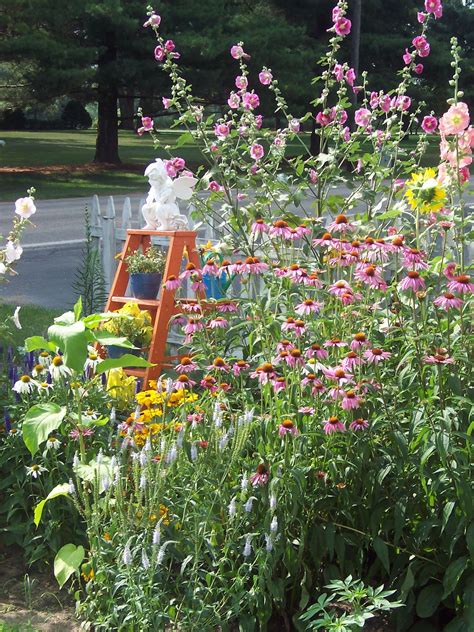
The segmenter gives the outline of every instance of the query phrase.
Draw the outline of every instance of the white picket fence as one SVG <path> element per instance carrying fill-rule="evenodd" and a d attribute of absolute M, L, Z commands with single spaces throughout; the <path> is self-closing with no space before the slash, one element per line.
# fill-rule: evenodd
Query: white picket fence
<path fill-rule="evenodd" d="M 91 202 L 91 234 L 101 255 L 104 277 L 107 291 L 110 290 L 117 265 L 117 254 L 122 251 L 127 229 L 136 228 L 143 228 L 145 222 L 140 210 L 146 199 L 142 197 L 136 205 L 128 196 L 124 198 L 121 211 L 117 211 L 116 204 L 113 196 L 108 196 L 106 204 L 101 206 L 98 196 L 94 195 Z M 216 236 L 215 231 L 209 226 L 202 226 L 198 231 L 198 237 L 197 242 L 203 244 L 210 240 L 214 241 Z M 190 227 L 192 228 L 193 222 L 190 216 L 192 211 L 191 204 L 186 207 L 182 204 L 180 212 L 188 217 Z M 166 246 L 167 242 L 166 238 L 153 238 L 153 243 L 157 245 Z"/>

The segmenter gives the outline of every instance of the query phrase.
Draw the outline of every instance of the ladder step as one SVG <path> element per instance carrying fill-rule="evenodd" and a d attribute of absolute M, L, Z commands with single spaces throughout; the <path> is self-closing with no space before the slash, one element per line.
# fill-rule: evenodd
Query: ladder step
<path fill-rule="evenodd" d="M 119 296 L 112 296 L 111 302 L 121 303 L 125 304 L 131 302 L 137 303 L 140 306 L 156 309 L 160 306 L 160 300 L 156 299 L 138 299 L 133 297 Z"/>

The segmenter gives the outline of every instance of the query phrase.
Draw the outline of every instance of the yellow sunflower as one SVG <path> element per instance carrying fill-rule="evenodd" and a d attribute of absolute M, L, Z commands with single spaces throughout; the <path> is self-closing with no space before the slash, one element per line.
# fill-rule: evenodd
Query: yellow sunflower
<path fill-rule="evenodd" d="M 444 205 L 446 197 L 446 192 L 444 188 L 440 186 L 436 176 L 436 171 L 432 168 L 427 168 L 417 173 L 413 173 L 411 178 L 406 184 L 407 189 L 405 193 L 408 202 L 412 209 L 424 213 L 436 212 L 441 209 Z"/>

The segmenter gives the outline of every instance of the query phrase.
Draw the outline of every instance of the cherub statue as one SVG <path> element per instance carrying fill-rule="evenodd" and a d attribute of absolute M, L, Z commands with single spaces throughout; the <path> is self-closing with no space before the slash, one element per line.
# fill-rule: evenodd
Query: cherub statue
<path fill-rule="evenodd" d="M 164 161 L 156 158 L 156 161 L 147 166 L 144 175 L 148 178 L 150 189 L 146 201 L 141 210 L 143 216 L 146 221 L 145 229 L 165 231 L 184 230 L 188 227 L 188 219 L 179 212 L 179 208 L 176 202 L 176 198 L 187 200 L 191 198 L 194 186 L 198 182 L 195 178 L 188 176 L 183 176 L 172 179 L 167 173 Z"/>

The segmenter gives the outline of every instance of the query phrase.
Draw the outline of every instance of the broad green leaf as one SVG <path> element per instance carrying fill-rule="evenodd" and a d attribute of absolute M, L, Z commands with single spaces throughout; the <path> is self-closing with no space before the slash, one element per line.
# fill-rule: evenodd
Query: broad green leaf
<path fill-rule="evenodd" d="M 25 444 L 33 457 L 37 451 L 39 446 L 47 439 L 51 432 L 59 427 L 66 414 L 66 407 L 61 407 L 55 403 L 43 403 L 32 406 L 26 414 L 22 428 L 23 439 Z"/>
<path fill-rule="evenodd" d="M 154 365 L 143 358 L 129 354 L 124 354 L 121 358 L 104 360 L 104 361 L 97 365 L 96 372 L 98 374 L 102 373 L 114 368 L 135 367 L 149 367 Z"/>
<path fill-rule="evenodd" d="M 26 338 L 24 345 L 27 352 L 35 351 L 41 349 L 54 351 L 56 349 L 56 345 L 54 343 L 50 342 L 41 336 L 34 336 Z"/>
<path fill-rule="evenodd" d="M 474 562 L 474 521 L 472 522 L 471 522 L 467 529 L 466 534 L 466 538 L 467 544 L 471 557 L 471 558 Z"/>
<path fill-rule="evenodd" d="M 441 602 L 443 591 L 442 585 L 438 583 L 436 584 L 432 584 L 425 586 L 421 592 L 419 593 L 416 605 L 416 613 L 421 618 L 427 618 L 433 615 Z"/>
<path fill-rule="evenodd" d="M 443 589 L 444 587 L 443 598 L 444 598 L 451 594 L 456 587 L 467 565 L 468 561 L 467 556 L 462 556 L 449 564 L 444 575 L 443 580 Z"/>
<path fill-rule="evenodd" d="M 37 504 L 34 510 L 34 523 L 37 527 L 40 523 L 44 507 L 47 501 L 60 496 L 69 496 L 69 484 L 65 483 L 56 486 L 48 495 L 48 496 Z"/>
<path fill-rule="evenodd" d="M 83 322 L 79 321 L 68 325 L 58 324 L 52 325 L 48 330 L 48 337 L 64 352 L 64 362 L 66 366 L 78 372 L 82 372 L 88 353 L 88 344 L 92 339 L 92 333 L 87 330 Z"/>
<path fill-rule="evenodd" d="M 138 349 L 127 338 L 123 337 L 119 337 L 109 332 L 102 331 L 94 334 L 94 338 L 100 345 L 113 345 L 131 349 Z"/>
<path fill-rule="evenodd" d="M 397 209 L 392 209 L 383 213 L 379 215 L 377 215 L 377 220 L 379 220 L 392 219 L 397 217 L 402 213 L 401 209 L 395 208 Z"/>
<path fill-rule="evenodd" d="M 378 537 L 376 537 L 373 542 L 373 546 L 375 551 L 383 566 L 387 573 L 390 573 L 390 564 L 389 557 L 388 548 L 384 541 Z"/>
<path fill-rule="evenodd" d="M 70 311 L 64 313 L 60 316 L 54 318 L 54 322 L 55 324 L 64 325 L 70 325 L 74 323 L 75 321 L 75 317 L 74 312 Z"/>
<path fill-rule="evenodd" d="M 82 546 L 76 546 L 73 544 L 65 544 L 58 552 L 54 560 L 54 574 L 61 589 L 72 574 L 78 571 L 86 554 Z"/>

